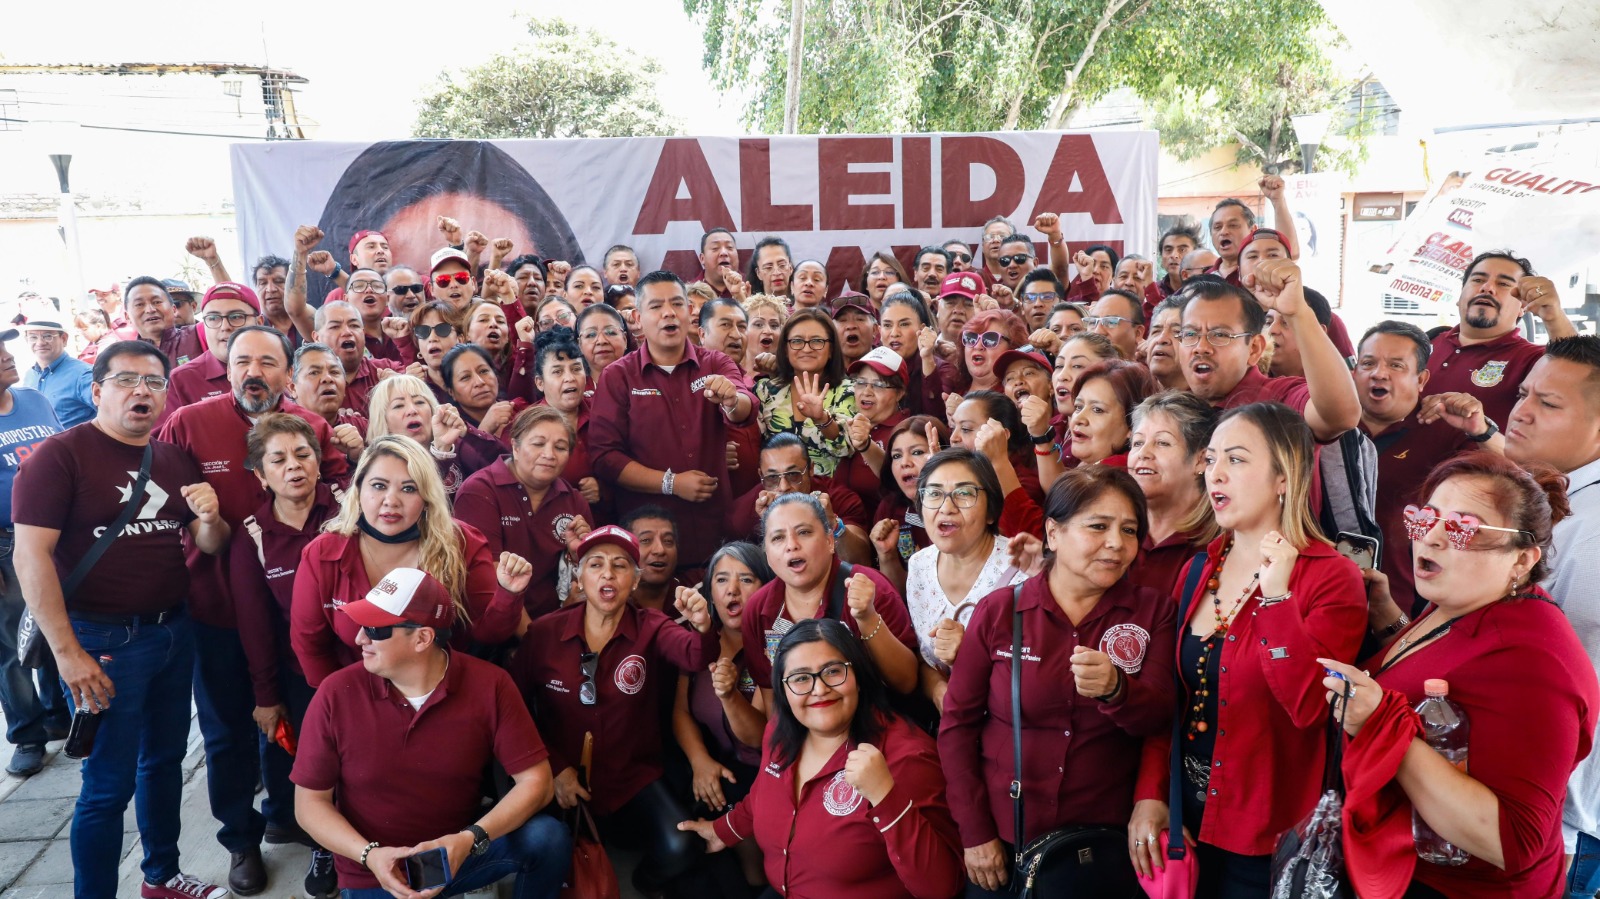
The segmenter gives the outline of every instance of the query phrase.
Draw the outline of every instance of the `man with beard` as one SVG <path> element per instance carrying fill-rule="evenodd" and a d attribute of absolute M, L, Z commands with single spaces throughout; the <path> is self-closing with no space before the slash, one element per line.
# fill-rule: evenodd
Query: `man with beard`
<path fill-rule="evenodd" d="M 354 460 L 363 449 L 369 419 L 346 406 L 346 376 L 336 354 L 324 344 L 311 342 L 300 345 L 294 353 L 292 364 L 293 387 L 292 394 L 297 404 L 318 415 L 332 427 L 335 440 L 350 459 Z"/>
<path fill-rule="evenodd" d="M 254 809 L 254 785 L 259 781 L 259 731 L 253 719 L 254 697 L 221 558 L 201 553 L 191 540 L 185 546 L 191 581 L 189 609 L 196 633 L 195 701 L 206 750 L 211 810 L 222 826 L 217 839 L 231 853 L 229 884 L 242 895 L 251 895 L 266 887 L 267 874 L 259 848 L 269 821 L 280 840 L 295 832 L 292 796 L 267 796 L 260 814 Z M 157 433 L 157 439 L 187 451 L 217 495 L 221 519 L 234 531 L 268 499 L 263 483 L 245 467 L 246 438 L 255 417 L 272 410 L 296 415 L 311 424 L 321 444 L 323 480 L 343 482 L 350 470 L 326 420 L 283 398 L 290 379 L 288 340 L 280 333 L 256 324 L 234 331 L 227 346 L 229 392 L 179 409 Z"/>
<path fill-rule="evenodd" d="M 324 304 L 316 313 L 314 319 L 315 329 L 309 339 L 324 344 L 334 352 L 344 369 L 346 382 L 345 407 L 368 418 L 368 400 L 373 389 L 382 378 L 381 371 L 404 371 L 403 366 L 392 360 L 374 358 L 368 355 L 360 313 L 348 302 L 336 301 Z"/>
<path fill-rule="evenodd" d="M 166 407 L 157 423 L 158 428 L 180 408 L 226 392 L 229 388 L 226 359 L 228 342 L 233 332 L 249 325 L 260 323 L 259 301 L 254 291 L 242 284 L 222 281 L 207 291 L 201 304 L 201 324 L 206 328 L 207 352 L 175 368 L 170 375 Z"/>
<path fill-rule="evenodd" d="M 394 265 L 385 276 L 388 298 L 388 315 L 409 319 L 412 311 L 424 302 L 426 286 L 416 270 L 406 265 Z"/>
<path fill-rule="evenodd" d="M 155 345 L 174 366 L 199 357 L 204 351 L 195 325 L 179 327 L 175 325 L 175 310 L 166 287 L 160 280 L 149 276 L 140 276 L 130 280 L 123 291 L 123 307 L 127 320 L 135 330 L 139 340 Z M 103 346 L 120 339 L 114 332 L 103 338 Z"/>
<path fill-rule="evenodd" d="M 952 261 L 948 252 L 941 247 L 925 246 L 919 250 L 912 275 L 916 286 L 930 296 L 936 295 L 945 278 L 952 270 Z"/>
<path fill-rule="evenodd" d="M 640 273 L 640 268 L 636 252 L 629 246 L 618 244 L 608 249 L 603 259 L 603 274 L 607 285 L 621 284 L 632 285 L 637 283 Z"/>
<path fill-rule="evenodd" d="M 1024 276 L 1012 309 L 1022 317 L 1030 333 L 1048 327 L 1050 317 L 1056 304 L 1065 298 L 1065 287 L 1052 270 L 1046 267 L 1037 267 Z"/>
<path fill-rule="evenodd" d="M 715 291 L 718 297 L 741 299 L 748 289 L 738 271 L 738 252 L 732 232 L 725 228 L 717 227 L 706 232 L 702 237 L 699 256 L 703 271 L 701 279 Z"/>
<path fill-rule="evenodd" d="M 1434 339 L 1429 364 L 1428 393 L 1463 392 L 1479 397 L 1490 420 L 1498 425 L 1508 419 L 1522 381 L 1545 351 L 1519 334 L 1520 317 L 1525 311 L 1542 318 L 1552 341 L 1577 334 L 1562 308 L 1552 281 L 1534 275 L 1531 263 L 1509 251 L 1496 250 L 1479 254 L 1466 269 L 1458 302 L 1460 323 Z"/>
<path fill-rule="evenodd" d="M 846 293 L 835 300 L 832 315 L 839 334 L 841 353 L 847 370 L 878 344 L 877 319 L 867 298 L 846 288 Z"/>

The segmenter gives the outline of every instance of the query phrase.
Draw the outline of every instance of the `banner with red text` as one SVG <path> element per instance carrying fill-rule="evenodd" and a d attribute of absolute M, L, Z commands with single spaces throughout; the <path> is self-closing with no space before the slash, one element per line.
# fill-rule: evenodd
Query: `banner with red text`
<path fill-rule="evenodd" d="M 401 262 L 422 269 L 441 242 L 434 220 L 445 214 L 491 238 L 512 238 L 515 252 L 598 265 L 609 246 L 626 243 L 637 251 L 642 269 L 668 268 L 686 278 L 698 276 L 700 236 L 711 227 L 730 227 L 746 254 L 759 238 L 775 234 L 788 240 L 796 261 L 815 258 L 826 265 L 834 291 L 847 279 L 856 284 L 866 256 L 888 248 L 908 264 L 918 247 L 961 238 L 976 247 L 981 227 L 993 216 L 1006 216 L 1038 242 L 1031 225 L 1039 212 L 1058 212 L 1072 250 L 1096 243 L 1148 254 L 1156 240 L 1158 141 L 1155 131 L 1017 132 L 966 135 L 818 136 L 471 141 L 399 141 L 368 144 L 286 141 L 235 145 L 231 148 L 239 233 L 245 258 L 289 254 L 296 226 L 316 223 L 327 235 L 322 247 L 348 266 L 348 238 L 363 229 L 384 231 Z"/>

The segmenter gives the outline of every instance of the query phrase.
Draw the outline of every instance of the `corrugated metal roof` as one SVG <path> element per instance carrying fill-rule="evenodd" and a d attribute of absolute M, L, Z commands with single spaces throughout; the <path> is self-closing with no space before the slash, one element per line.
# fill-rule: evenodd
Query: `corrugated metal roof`
<path fill-rule="evenodd" d="M 214 62 L 160 63 L 18 63 L 0 64 L 0 74 L 72 74 L 95 75 L 153 75 L 176 74 L 231 75 L 247 75 L 266 78 L 286 83 L 305 84 L 309 80 L 289 70 L 239 64 Z"/>

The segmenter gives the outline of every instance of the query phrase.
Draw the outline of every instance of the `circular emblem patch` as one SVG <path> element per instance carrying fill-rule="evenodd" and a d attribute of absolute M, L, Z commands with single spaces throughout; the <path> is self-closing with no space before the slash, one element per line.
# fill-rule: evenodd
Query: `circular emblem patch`
<path fill-rule="evenodd" d="M 646 666 L 645 659 L 639 655 L 630 655 L 622 660 L 615 671 L 614 682 L 619 691 L 629 695 L 636 694 L 643 688 L 646 678 Z"/>
<path fill-rule="evenodd" d="M 1127 623 L 1115 625 L 1104 633 L 1101 642 L 1101 651 L 1105 653 L 1115 665 L 1130 675 L 1139 673 L 1151 639 L 1147 631 L 1136 625 Z"/>
<path fill-rule="evenodd" d="M 839 771 L 823 791 L 823 803 L 826 810 L 834 816 L 846 816 L 854 812 L 860 805 L 863 798 L 859 792 L 845 780 L 845 771 Z"/>

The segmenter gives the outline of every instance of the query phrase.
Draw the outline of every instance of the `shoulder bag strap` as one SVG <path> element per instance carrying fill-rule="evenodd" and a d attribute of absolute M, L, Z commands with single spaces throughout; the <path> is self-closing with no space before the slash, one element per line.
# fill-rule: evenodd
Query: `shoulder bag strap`
<path fill-rule="evenodd" d="M 853 564 L 840 560 L 839 565 L 839 571 L 830 593 L 827 617 L 831 619 L 841 621 L 845 605 L 846 582 L 852 576 Z"/>
<path fill-rule="evenodd" d="M 243 521 L 243 526 L 252 539 L 257 550 L 258 558 L 264 573 L 266 569 L 264 555 L 263 530 L 255 516 L 251 515 Z"/>
<path fill-rule="evenodd" d="M 143 503 L 151 474 L 153 455 L 153 440 L 146 444 L 138 477 L 133 485 L 130 497 L 116 521 L 106 529 L 80 560 L 62 585 L 63 599 L 69 599 L 112 543 L 132 520 Z"/>
<path fill-rule="evenodd" d="M 1013 740 L 1014 778 L 1010 785 L 1010 793 L 1014 803 L 1014 849 L 1016 862 L 1020 863 L 1025 844 L 1022 778 L 1023 758 L 1022 744 L 1021 661 L 1023 630 L 1023 618 L 1019 603 L 1022 584 L 1013 586 L 1012 607 L 1012 622 L 1013 630 L 1011 664 L 1011 693 Z"/>
<path fill-rule="evenodd" d="M 1186 856 L 1187 850 L 1182 837 L 1183 831 L 1182 764 L 1183 712 L 1184 704 L 1180 701 L 1179 708 L 1174 715 L 1171 742 L 1171 768 L 1169 780 L 1169 844 L 1167 853 L 1169 860 L 1183 860 Z M 1192 560 L 1180 599 L 1177 626 L 1180 646 L 1201 577 L 1208 560 L 1207 552 L 1201 550 Z M 1176 696 L 1182 697 L 1186 689 L 1180 672 L 1175 665 Z"/>

